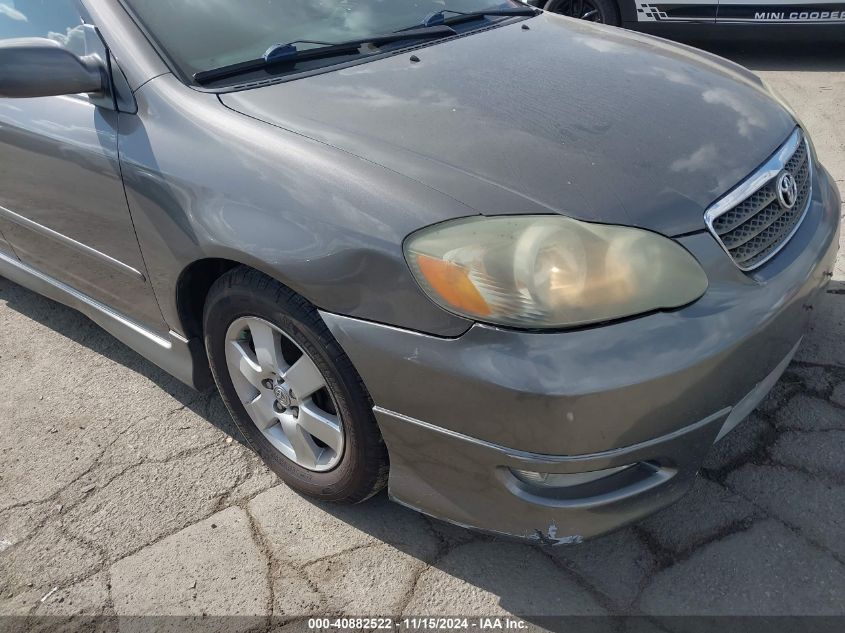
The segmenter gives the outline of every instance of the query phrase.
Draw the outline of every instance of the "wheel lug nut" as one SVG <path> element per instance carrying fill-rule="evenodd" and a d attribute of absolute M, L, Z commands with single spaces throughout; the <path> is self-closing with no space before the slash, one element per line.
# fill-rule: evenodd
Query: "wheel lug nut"
<path fill-rule="evenodd" d="M 267 389 L 268 389 L 272 390 L 274 387 L 274 383 L 272 379 L 266 379 L 262 381 L 262 385 Z"/>

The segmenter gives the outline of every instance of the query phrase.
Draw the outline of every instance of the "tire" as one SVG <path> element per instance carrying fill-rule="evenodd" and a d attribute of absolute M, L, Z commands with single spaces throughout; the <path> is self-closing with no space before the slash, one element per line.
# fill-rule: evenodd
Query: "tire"
<path fill-rule="evenodd" d="M 275 280 L 253 269 L 239 267 L 228 272 L 215 282 L 206 299 L 204 314 L 204 339 L 214 379 L 233 420 L 252 448 L 288 486 L 304 494 L 321 500 L 342 503 L 359 503 L 379 492 L 386 484 L 389 467 L 388 454 L 372 411 L 372 402 L 359 375 L 312 305 L 306 300 Z M 335 421 L 329 438 L 325 433 L 327 426 L 322 423 L 316 436 L 296 424 L 314 419 Z M 322 377 L 323 387 L 300 402 L 291 385 L 302 386 L 302 394 L 313 388 Z M 278 374 L 271 388 L 266 377 L 269 367 L 279 367 Z M 300 353 L 314 364 L 290 362 Z M 313 384 L 307 387 L 301 377 L 294 380 L 295 375 L 307 374 Z M 294 365 L 311 368 L 310 373 L 292 369 Z M 268 357 L 271 347 L 278 356 Z M 268 414 L 267 403 L 271 401 L 272 411 Z M 239 372 L 232 367 L 247 367 Z M 246 356 L 251 362 L 239 362 Z M 272 339 L 273 345 L 262 345 Z M 262 431 L 259 426 L 272 426 Z"/>
<path fill-rule="evenodd" d="M 549 0 L 543 8 L 548 11 L 594 22 L 615 26 L 621 26 L 621 20 L 618 6 L 614 0 Z"/>

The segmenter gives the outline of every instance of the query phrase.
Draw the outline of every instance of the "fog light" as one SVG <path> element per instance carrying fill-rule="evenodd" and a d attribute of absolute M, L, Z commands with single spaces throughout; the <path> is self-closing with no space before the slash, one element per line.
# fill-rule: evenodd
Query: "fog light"
<path fill-rule="evenodd" d="M 510 470 L 517 478 L 525 483 L 550 488 L 565 488 L 572 487 L 596 481 L 628 469 L 636 465 L 634 464 L 600 470 L 577 473 L 566 474 L 562 473 L 544 473 L 512 469 Z"/>

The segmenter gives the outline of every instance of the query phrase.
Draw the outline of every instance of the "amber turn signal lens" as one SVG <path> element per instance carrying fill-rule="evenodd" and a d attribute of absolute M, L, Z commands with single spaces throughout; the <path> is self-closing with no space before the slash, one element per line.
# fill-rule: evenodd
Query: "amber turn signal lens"
<path fill-rule="evenodd" d="M 467 269 L 457 264 L 424 255 L 419 254 L 415 257 L 420 271 L 432 289 L 445 301 L 454 308 L 464 312 L 484 316 L 491 314 L 489 306 L 469 278 Z"/>

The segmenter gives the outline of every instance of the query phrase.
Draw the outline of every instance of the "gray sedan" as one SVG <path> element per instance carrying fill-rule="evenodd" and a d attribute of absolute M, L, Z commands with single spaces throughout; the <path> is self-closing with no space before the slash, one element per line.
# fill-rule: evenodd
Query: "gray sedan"
<path fill-rule="evenodd" d="M 17 0 L 0 6 L 0 274 L 84 312 L 119 339 L 188 384 L 201 389 L 215 384 L 247 441 L 291 487 L 322 500 L 359 503 L 388 485 L 393 500 L 463 526 L 554 543 L 572 543 L 638 519 L 677 500 L 689 487 L 709 447 L 743 420 L 778 379 L 797 349 L 818 295 L 829 279 L 839 241 L 839 195 L 800 122 L 753 74 L 725 60 L 658 39 L 550 14 L 511 0 Z"/>

